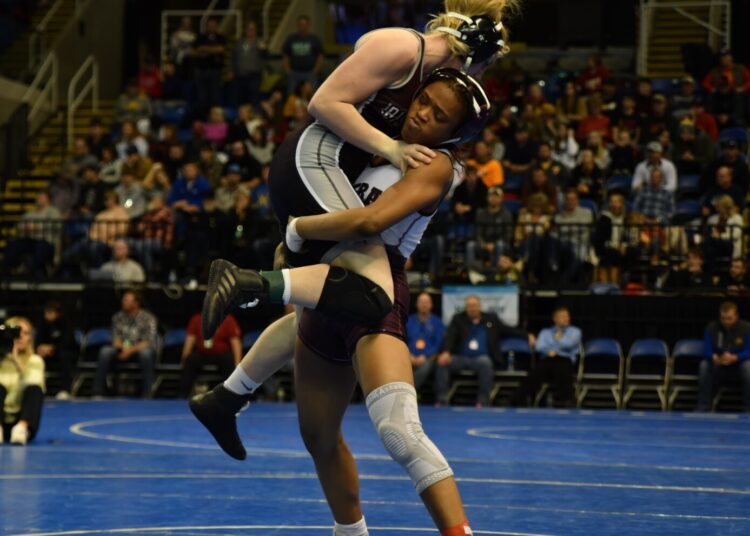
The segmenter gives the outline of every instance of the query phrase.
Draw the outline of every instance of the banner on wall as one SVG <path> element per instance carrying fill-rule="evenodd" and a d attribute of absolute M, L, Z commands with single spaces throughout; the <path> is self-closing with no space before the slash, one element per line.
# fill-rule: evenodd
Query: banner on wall
<path fill-rule="evenodd" d="M 496 313 L 502 322 L 510 326 L 518 326 L 519 320 L 519 288 L 515 286 L 483 286 L 479 287 L 466 285 L 459 286 L 444 286 L 442 294 L 442 318 L 447 327 L 456 312 L 462 312 L 465 308 L 465 300 L 467 296 L 474 295 L 478 296 L 481 301 L 481 311 Z"/>

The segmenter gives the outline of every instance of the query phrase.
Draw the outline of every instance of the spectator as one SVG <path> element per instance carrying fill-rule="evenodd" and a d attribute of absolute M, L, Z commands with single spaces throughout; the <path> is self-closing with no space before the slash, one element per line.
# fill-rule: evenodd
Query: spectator
<path fill-rule="evenodd" d="M 735 383 L 739 380 L 742 385 L 745 411 L 750 411 L 750 323 L 740 320 L 737 305 L 728 301 L 721 304 L 719 321 L 713 321 L 708 324 L 704 334 L 705 348 L 705 360 L 701 362 L 700 370 L 698 411 L 711 411 L 715 395 L 721 385 L 728 383 Z"/>
<path fill-rule="evenodd" d="M 608 148 L 603 143 L 601 135 L 598 131 L 594 131 L 589 134 L 586 145 L 586 148 L 592 151 L 596 164 L 601 170 L 605 170 L 610 166 L 611 159 Z"/>
<path fill-rule="evenodd" d="M 206 21 L 205 33 L 201 33 L 196 40 L 192 54 L 194 58 L 195 72 L 196 103 L 198 115 L 204 116 L 211 106 L 215 106 L 221 103 L 221 88 L 222 72 L 224 64 L 224 53 L 226 45 L 226 39 L 218 33 L 219 24 L 217 19 L 211 17 Z"/>
<path fill-rule="evenodd" d="M 153 114 L 152 106 L 150 98 L 146 95 L 141 93 L 136 80 L 131 80 L 127 83 L 125 92 L 119 96 L 115 108 L 117 123 L 123 123 L 127 121 L 137 122 L 150 119 Z"/>
<path fill-rule="evenodd" d="M 111 346 L 105 345 L 99 351 L 94 387 L 94 396 L 104 396 L 106 385 L 106 377 L 110 370 L 117 368 L 118 362 L 126 362 L 135 358 L 141 365 L 143 379 L 141 392 L 143 398 L 150 398 L 154 379 L 154 366 L 156 354 L 157 321 L 154 315 L 142 307 L 140 294 L 133 290 L 127 290 L 122 294 L 121 310 L 112 317 L 112 329 L 113 341 Z"/>
<path fill-rule="evenodd" d="M 491 127 L 486 127 L 482 132 L 482 141 L 486 144 L 489 149 L 490 155 L 491 158 L 500 162 L 503 160 L 505 152 L 505 146 Z"/>
<path fill-rule="evenodd" d="M 632 187 L 634 191 L 644 188 L 649 182 L 649 178 L 655 169 L 660 170 L 663 181 L 662 185 L 665 190 L 673 194 L 677 189 L 677 172 L 674 164 L 670 161 L 663 157 L 663 148 L 660 142 L 655 141 L 647 144 L 647 158 L 636 166 L 633 178 Z"/>
<path fill-rule="evenodd" d="M 49 191 L 51 205 L 59 211 L 63 219 L 67 219 L 72 216 L 72 210 L 78 203 L 80 188 L 79 182 L 73 178 L 62 175 L 58 175 L 50 182 Z"/>
<path fill-rule="evenodd" d="M 310 33 L 310 18 L 306 15 L 300 15 L 297 20 L 297 32 L 288 36 L 282 47 L 284 69 L 287 76 L 287 94 L 291 95 L 301 82 L 308 81 L 317 89 L 318 79 L 323 59 L 323 49 L 322 44 L 318 36 Z"/>
<path fill-rule="evenodd" d="M 156 138 L 151 140 L 149 147 L 150 158 L 154 161 L 159 162 L 164 162 L 168 156 L 169 147 L 174 143 L 178 142 L 177 133 L 177 126 L 172 123 L 163 123 L 159 129 Z"/>
<path fill-rule="evenodd" d="M 283 114 L 284 100 L 284 95 L 279 88 L 272 90 L 268 98 L 261 102 L 261 113 L 266 123 L 270 128 L 270 136 L 277 145 L 283 142 L 289 129 L 288 122 Z"/>
<path fill-rule="evenodd" d="M 208 142 L 204 142 L 200 147 L 199 152 L 199 168 L 200 172 L 208 181 L 212 189 L 218 188 L 221 183 L 224 169 L 224 165 L 218 156 L 212 144 Z"/>
<path fill-rule="evenodd" d="M 163 95 L 163 83 L 161 71 L 152 55 L 146 55 L 142 65 L 137 75 L 137 83 L 139 91 L 152 99 L 161 99 Z"/>
<path fill-rule="evenodd" d="M 628 250 L 628 246 L 625 226 L 626 222 L 625 199 L 621 194 L 612 194 L 609 199 L 608 208 L 602 211 L 597 221 L 592 242 L 598 261 L 596 281 L 603 282 L 620 283 L 622 271 L 625 268 Z"/>
<path fill-rule="evenodd" d="M 653 108 L 652 104 L 653 92 L 652 84 L 650 78 L 642 77 L 637 80 L 635 100 L 636 100 L 636 109 L 642 118 L 650 114 Z"/>
<path fill-rule="evenodd" d="M 707 219 L 710 235 L 705 244 L 709 267 L 714 270 L 718 258 L 737 258 L 742 256 L 743 230 L 744 222 L 733 199 L 727 195 L 720 195 L 713 200 L 716 212 Z"/>
<path fill-rule="evenodd" d="M 241 180 L 241 168 L 236 164 L 231 164 L 227 169 L 227 174 L 223 181 L 221 186 L 215 191 L 215 197 L 218 209 L 224 212 L 228 212 L 235 206 L 237 194 L 241 188 L 240 184 Z"/>
<path fill-rule="evenodd" d="M 684 291 L 690 293 L 701 292 L 713 286 L 711 275 L 705 267 L 705 258 L 703 252 L 698 248 L 692 248 L 688 250 L 686 262 L 680 265 L 672 267 L 668 274 L 667 279 L 663 286 L 666 289 Z"/>
<path fill-rule="evenodd" d="M 2 270 L 4 274 L 8 274 L 22 262 L 24 256 L 28 256 L 25 269 L 37 279 L 43 279 L 47 274 L 47 268 L 53 260 L 55 248 L 59 241 L 61 226 L 61 215 L 57 208 L 51 206 L 50 197 L 48 191 L 42 191 L 37 195 L 35 209 L 24 213 L 17 225 L 17 233 L 15 237 L 9 238 L 4 251 Z"/>
<path fill-rule="evenodd" d="M 721 130 L 742 125 L 744 117 L 744 111 L 743 100 L 744 94 L 740 93 L 733 88 L 727 76 L 722 75 L 717 88 L 709 97 L 709 110 L 716 120 L 717 126 Z"/>
<path fill-rule="evenodd" d="M 509 255 L 501 255 L 499 259 L 496 267 L 494 267 L 494 273 L 492 273 L 490 279 L 494 284 L 505 285 L 513 285 L 523 287 L 525 283 L 523 276 L 517 265 Z"/>
<path fill-rule="evenodd" d="M 476 234 L 477 240 L 468 240 L 466 247 L 466 263 L 469 268 L 480 269 L 486 264 L 493 266 L 497 265 L 500 256 L 509 250 L 512 245 L 513 225 L 513 216 L 503 205 L 503 190 L 496 186 L 488 190 L 486 208 L 478 208 L 476 216 Z"/>
<path fill-rule="evenodd" d="M 585 99 L 579 95 L 575 83 L 569 80 L 565 83 L 564 94 L 556 100 L 556 109 L 558 116 L 564 118 L 567 123 L 574 127 L 580 122 L 587 113 Z"/>
<path fill-rule="evenodd" d="M 148 173 L 141 183 L 145 194 L 148 199 L 151 199 L 156 196 L 161 196 L 164 200 L 169 194 L 172 186 L 170 178 L 163 164 L 159 162 L 155 162 L 152 166 Z"/>
<path fill-rule="evenodd" d="M 175 142 L 169 145 L 169 146 L 166 160 L 163 163 L 164 170 L 168 178 L 172 181 L 179 176 L 184 165 L 187 161 L 186 149 L 184 145 L 178 142 Z"/>
<path fill-rule="evenodd" d="M 288 95 L 283 107 L 282 113 L 284 117 L 290 124 L 290 128 L 294 129 L 296 124 L 299 124 L 307 118 L 307 108 L 314 92 L 314 86 L 310 81 L 306 80 L 301 82 L 294 88 L 294 92 Z"/>
<path fill-rule="evenodd" d="M 646 219 L 646 223 L 654 223 L 663 225 L 669 223 L 674 212 L 675 206 L 673 193 L 663 187 L 663 172 L 657 167 L 651 168 L 649 185 L 639 190 L 636 195 L 633 207 L 633 211 L 643 215 Z"/>
<path fill-rule="evenodd" d="M 165 61 L 162 66 L 161 72 L 162 86 L 162 100 L 168 102 L 180 102 L 185 100 L 186 96 L 184 80 L 179 77 L 178 73 L 178 69 L 175 63 L 171 61 Z"/>
<path fill-rule="evenodd" d="M 574 169 L 568 184 L 568 188 L 574 188 L 580 196 L 597 201 L 601 199 L 601 195 L 604 185 L 604 174 L 600 166 L 596 163 L 593 150 L 587 148 L 580 152 L 580 164 Z"/>
<path fill-rule="evenodd" d="M 442 352 L 438 355 L 435 382 L 437 404 L 448 404 L 448 392 L 451 374 L 464 370 L 471 370 L 477 373 L 479 384 L 479 390 L 476 405 L 481 407 L 489 404 L 494 375 L 493 370 L 493 363 L 500 364 L 499 344 L 501 337 L 520 337 L 526 339 L 533 345 L 533 335 L 525 333 L 521 330 L 510 327 L 501 322 L 495 313 L 482 312 L 479 296 L 468 296 L 465 301 L 466 310 L 454 315 L 446 332 Z"/>
<path fill-rule="evenodd" d="M 579 146 L 575 139 L 574 130 L 563 123 L 560 123 L 557 133 L 553 141 L 552 150 L 553 148 L 552 156 L 554 160 L 561 163 L 569 173 L 576 165 Z"/>
<path fill-rule="evenodd" d="M 731 198 L 737 208 L 744 208 L 745 202 L 745 195 L 737 185 L 733 183 L 732 170 L 729 166 L 721 166 L 716 171 L 716 180 L 715 184 L 706 194 L 704 198 L 703 215 L 708 216 L 713 213 L 718 197 L 727 196 Z"/>
<path fill-rule="evenodd" d="M 643 119 L 642 128 L 642 136 L 640 140 L 643 143 L 648 143 L 652 141 L 658 141 L 662 131 L 675 132 L 677 123 L 673 116 L 668 112 L 666 96 L 659 94 L 655 94 L 652 100 L 652 111 Z"/>
<path fill-rule="evenodd" d="M 104 209 L 104 195 L 108 188 L 100 179 L 97 165 L 87 165 L 83 170 L 82 176 L 84 181 L 80 189 L 78 200 L 73 210 L 77 216 L 86 219 L 93 219 L 94 215 Z"/>
<path fill-rule="evenodd" d="M 690 111 L 697 97 L 695 81 L 693 77 L 689 75 L 680 78 L 680 89 L 678 94 L 672 96 L 671 103 L 672 115 L 678 120 L 682 120 Z"/>
<path fill-rule="evenodd" d="M 488 189 L 479 178 L 477 170 L 474 166 L 467 165 L 464 170 L 464 179 L 456 188 L 452 197 L 452 210 L 458 222 L 474 224 L 477 210 L 486 205 L 487 195 Z"/>
<path fill-rule="evenodd" d="M 104 148 L 112 144 L 111 136 L 107 133 L 105 131 L 101 121 L 98 117 L 92 117 L 89 127 L 89 134 L 86 139 L 86 142 L 89 148 L 91 154 L 95 156 L 98 160 L 102 160 L 102 153 Z"/>
<path fill-rule="evenodd" d="M 743 64 L 734 64 L 732 51 L 724 47 L 719 53 L 720 64 L 709 72 L 705 77 L 702 84 L 707 93 L 715 93 L 718 89 L 722 82 L 722 77 L 726 78 L 729 87 L 740 93 L 750 91 L 750 71 Z"/>
<path fill-rule="evenodd" d="M 259 185 L 261 181 L 262 167 L 257 160 L 248 154 L 247 149 L 244 143 L 240 141 L 235 141 L 231 144 L 229 158 L 225 164 L 223 175 L 226 176 L 228 167 L 233 164 L 238 165 L 241 170 L 241 181 L 246 184 L 249 188 L 254 188 Z"/>
<path fill-rule="evenodd" d="M 261 229 L 260 224 L 260 218 L 256 210 L 252 207 L 250 195 L 245 188 L 239 187 L 234 197 L 235 202 L 226 219 L 226 232 L 220 233 L 223 238 L 227 239 L 226 245 L 222 245 L 228 259 L 240 266 L 258 266 L 253 246 L 255 240 L 259 237 Z"/>
<path fill-rule="evenodd" d="M 143 180 L 150 170 L 153 164 L 152 160 L 150 158 L 142 156 L 135 145 L 129 145 L 126 150 L 126 158 L 121 170 L 121 175 L 128 173 L 132 174 L 139 181 Z"/>
<path fill-rule="evenodd" d="M 547 241 L 547 233 L 551 224 L 551 218 L 548 197 L 543 193 L 535 193 L 528 198 L 527 209 L 519 215 L 515 230 L 515 243 L 522 256 L 523 261 L 532 283 L 538 282 L 545 269 L 542 264 L 546 255 Z"/>
<path fill-rule="evenodd" d="M 747 259 L 740 257 L 732 260 L 728 273 L 722 280 L 722 286 L 726 288 L 727 294 L 746 296 L 750 293 L 750 275 L 748 272 Z"/>
<path fill-rule="evenodd" d="M 482 141 L 477 141 L 474 145 L 474 158 L 466 160 L 466 164 L 475 167 L 480 178 L 487 188 L 495 186 L 501 186 L 504 181 L 503 170 L 499 161 L 492 158 L 489 146 Z"/>
<path fill-rule="evenodd" d="M 35 437 L 39 430 L 45 387 L 45 366 L 43 358 L 34 353 L 33 327 L 27 318 L 20 317 L 11 317 L 6 320 L 6 325 L 20 328 L 20 335 L 14 339 L 12 349 L 0 361 L 0 443 L 7 437 L 10 443 L 18 445 L 25 445 Z"/>
<path fill-rule="evenodd" d="M 245 142 L 250 139 L 253 131 L 263 126 L 263 122 L 260 118 L 255 116 L 252 105 L 245 104 L 238 107 L 238 115 L 236 119 L 230 127 L 229 132 L 229 142 L 241 141 Z"/>
<path fill-rule="evenodd" d="M 229 131 L 229 127 L 224 118 L 224 110 L 219 106 L 214 106 L 210 109 L 209 116 L 209 121 L 203 124 L 205 139 L 210 142 L 217 148 L 222 148 L 227 140 Z"/>
<path fill-rule="evenodd" d="M 577 83 L 581 90 L 591 94 L 599 93 L 602 87 L 603 82 L 609 78 L 609 71 L 603 64 L 600 56 L 596 54 L 592 54 L 587 60 L 586 67 L 579 76 Z"/>
<path fill-rule="evenodd" d="M 746 196 L 750 187 L 750 174 L 747 163 L 740 157 L 738 143 L 733 140 L 724 140 L 721 145 L 722 151 L 721 155 L 708 166 L 701 177 L 700 190 L 704 193 L 708 193 L 716 182 L 719 174 L 718 170 L 723 166 L 729 167 L 732 171 L 731 175 L 733 184 L 740 188 L 744 197 Z M 742 207 L 745 203 L 739 203 Z"/>
<path fill-rule="evenodd" d="M 187 399 L 192 391 L 195 380 L 205 365 L 214 365 L 218 367 L 219 373 L 222 378 L 227 378 L 239 363 L 242 357 L 241 330 L 236 320 L 231 314 L 227 316 L 218 328 L 212 339 L 207 341 L 203 339 L 201 324 L 201 315 L 197 313 L 191 317 L 186 330 L 186 339 L 182 349 L 180 383 L 180 396 Z"/>
<path fill-rule="evenodd" d="M 271 161 L 276 148 L 276 146 L 274 142 L 268 139 L 267 135 L 264 129 L 260 125 L 251 131 L 250 138 L 247 142 L 247 150 L 250 157 L 262 165 L 268 165 Z"/>
<path fill-rule="evenodd" d="M 203 207 L 203 200 L 206 194 L 210 189 L 210 185 L 204 176 L 200 175 L 198 166 L 195 161 L 189 161 L 184 164 L 182 175 L 175 181 L 169 194 L 168 203 L 173 210 L 193 214 L 201 211 Z"/>
<path fill-rule="evenodd" d="M 260 103 L 260 88 L 263 71 L 265 67 L 265 60 L 267 53 L 267 44 L 258 36 L 257 25 L 253 20 L 246 24 L 244 37 L 235 44 L 232 50 L 231 63 L 231 70 L 233 97 L 232 101 L 235 107 L 242 103 L 250 103 L 257 108 Z"/>
<path fill-rule="evenodd" d="M 116 146 L 118 156 L 122 161 L 126 161 L 129 155 L 129 151 L 133 145 L 142 157 L 148 157 L 149 151 L 149 145 L 146 139 L 140 133 L 136 127 L 136 123 L 131 120 L 126 120 L 122 122 L 121 131 L 121 137 Z"/>
<path fill-rule="evenodd" d="M 567 307 L 556 307 L 552 314 L 553 326 L 541 330 L 536 340 L 535 352 L 538 357 L 536 364 L 523 382 L 514 396 L 514 401 L 521 405 L 527 405 L 535 399 L 543 382 L 551 385 L 554 393 L 556 405 L 562 407 L 569 407 L 573 405 L 573 377 L 577 361 L 579 357 L 582 339 L 581 329 L 571 325 L 570 313 Z"/>
<path fill-rule="evenodd" d="M 119 183 L 123 164 L 123 161 L 119 159 L 115 147 L 110 145 L 108 145 L 102 148 L 102 156 L 99 168 L 99 175 L 103 183 L 111 188 Z"/>
<path fill-rule="evenodd" d="M 553 220 L 556 228 L 556 241 L 551 242 L 556 248 L 550 260 L 553 269 L 558 266 L 562 271 L 562 282 L 567 283 L 574 281 L 580 273 L 583 263 L 588 261 L 590 245 L 589 230 L 594 220 L 591 210 L 580 206 L 578 192 L 573 189 L 568 189 L 565 193 L 561 211 L 556 214 Z"/>
<path fill-rule="evenodd" d="M 172 246 L 173 230 L 172 212 L 165 204 L 165 195 L 161 193 L 156 193 L 151 196 L 146 212 L 136 226 L 136 237 L 128 240 L 128 244 L 133 250 L 138 252 L 146 272 L 150 274 L 154 274 L 155 257 Z"/>
<path fill-rule="evenodd" d="M 610 118 L 602 114 L 602 105 L 600 97 L 594 95 L 589 100 L 589 115 L 583 118 L 579 124 L 576 133 L 576 138 L 579 143 L 585 143 L 590 133 L 597 130 L 605 141 L 611 140 Z"/>
<path fill-rule="evenodd" d="M 621 132 L 628 132 L 634 143 L 638 144 L 642 133 L 643 120 L 636 107 L 636 101 L 633 95 L 627 94 L 622 97 L 621 105 L 619 109 L 613 116 L 613 138 L 617 140 Z"/>
<path fill-rule="evenodd" d="M 504 169 L 510 174 L 525 174 L 530 170 L 532 163 L 538 152 L 538 147 L 536 143 L 530 139 L 529 125 L 525 123 L 519 123 L 513 139 L 506 145 L 506 150 L 505 159 L 502 164 Z"/>
<path fill-rule="evenodd" d="M 431 296 L 425 292 L 418 294 L 415 304 L 416 312 L 408 317 L 406 328 L 407 344 L 409 348 L 414 375 L 415 388 L 419 391 L 434 370 L 434 364 L 443 346 L 445 331 L 445 326 L 440 318 L 432 314 L 433 304 Z"/>
<path fill-rule="evenodd" d="M 59 302 L 51 301 L 44 304 L 43 319 L 36 332 L 37 354 L 45 360 L 45 368 L 49 370 L 57 370 L 60 378 L 60 387 L 56 395 L 57 400 L 66 400 L 70 398 L 72 379 L 71 372 L 78 358 L 78 346 L 75 340 L 72 328 L 65 318 L 62 306 Z"/>
<path fill-rule="evenodd" d="M 559 188 L 551 182 L 549 177 L 545 171 L 539 167 L 532 168 L 531 180 L 524 183 L 521 193 L 521 199 L 523 208 L 528 210 L 531 197 L 540 193 L 544 194 L 548 201 L 547 208 L 549 215 L 554 214 L 556 210 Z"/>
<path fill-rule="evenodd" d="M 615 139 L 615 143 L 611 151 L 610 175 L 632 175 L 638 162 L 638 158 L 639 152 L 632 140 L 629 132 L 624 130 L 619 132 Z"/>
<path fill-rule="evenodd" d="M 92 154 L 86 139 L 82 137 L 78 137 L 74 141 L 72 156 L 62 164 L 60 173 L 67 178 L 73 178 L 77 179 L 81 177 L 82 171 L 86 165 L 98 165 L 98 160 L 96 156 Z"/>
<path fill-rule="evenodd" d="M 104 263 L 97 271 L 90 273 L 90 276 L 95 279 L 105 278 L 112 281 L 117 284 L 131 285 L 135 283 L 141 283 L 145 282 L 145 274 L 141 265 L 129 257 L 129 248 L 128 243 L 124 240 L 120 239 L 115 241 L 112 247 L 112 260 Z"/>
<path fill-rule="evenodd" d="M 715 118 L 705 110 L 705 103 L 701 97 L 697 97 L 693 103 L 689 113 L 683 118 L 683 122 L 693 123 L 696 127 L 707 135 L 715 144 L 718 140 L 719 136 L 719 130 Z"/>
<path fill-rule="evenodd" d="M 170 41 L 170 57 L 179 68 L 183 71 L 183 75 L 187 74 L 186 72 L 196 39 L 196 35 L 192 28 L 192 19 L 188 16 L 184 16 L 178 29 L 173 32 Z"/>
<path fill-rule="evenodd" d="M 548 142 L 540 142 L 536 161 L 534 163 L 534 167 L 539 167 L 545 171 L 553 184 L 558 186 L 566 184 L 569 180 L 568 175 L 568 170 L 554 158 L 551 146 Z"/>
<path fill-rule="evenodd" d="M 126 209 L 130 219 L 136 220 L 142 216 L 146 209 L 147 202 L 147 198 L 142 185 L 138 182 L 136 177 L 132 172 L 124 170 L 121 179 L 120 185 L 116 187 L 114 191 L 117 195 L 120 205 Z"/>
<path fill-rule="evenodd" d="M 714 151 L 712 142 L 704 133 L 698 130 L 692 124 L 683 124 L 678 128 L 679 136 L 675 144 L 676 168 L 679 176 L 691 174 L 699 175 L 704 168 L 714 159 Z"/>

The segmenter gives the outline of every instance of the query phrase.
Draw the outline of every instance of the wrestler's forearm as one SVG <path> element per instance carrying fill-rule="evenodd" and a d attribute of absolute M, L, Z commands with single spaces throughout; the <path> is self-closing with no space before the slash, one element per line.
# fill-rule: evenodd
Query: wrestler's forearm
<path fill-rule="evenodd" d="M 296 231 L 299 236 L 306 240 L 347 241 L 364 239 L 377 235 L 382 231 L 381 226 L 372 212 L 366 208 L 358 208 L 313 216 L 300 217 L 296 221 Z"/>
<path fill-rule="evenodd" d="M 392 151 L 398 146 L 397 142 L 368 123 L 352 104 L 331 100 L 319 100 L 310 104 L 310 112 L 317 120 L 340 137 L 353 145 L 367 152 L 390 159 Z"/>

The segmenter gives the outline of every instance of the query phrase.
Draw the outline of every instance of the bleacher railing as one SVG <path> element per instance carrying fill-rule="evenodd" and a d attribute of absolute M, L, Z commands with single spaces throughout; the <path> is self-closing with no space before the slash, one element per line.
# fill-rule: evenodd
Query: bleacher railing
<path fill-rule="evenodd" d="M 67 144 L 69 149 L 72 148 L 74 139 L 74 127 L 75 115 L 79 107 L 89 94 L 91 95 L 91 108 L 95 114 L 98 110 L 99 76 L 98 63 L 94 55 L 89 55 L 75 74 L 71 79 L 68 87 L 67 100 Z M 78 83 L 89 70 L 91 74 L 84 84 L 79 90 L 77 87 Z"/>
<path fill-rule="evenodd" d="M 34 132 L 37 126 L 43 122 L 46 116 L 43 112 L 51 113 L 57 109 L 58 101 L 58 88 L 59 66 L 58 58 L 55 52 L 50 52 L 38 71 L 34 79 L 23 96 L 23 101 L 29 104 L 29 113 L 28 117 L 29 131 Z"/>

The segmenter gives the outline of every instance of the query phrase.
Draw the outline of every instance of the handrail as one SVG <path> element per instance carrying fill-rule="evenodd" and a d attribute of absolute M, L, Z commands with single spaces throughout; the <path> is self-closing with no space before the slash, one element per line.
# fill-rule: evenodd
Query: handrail
<path fill-rule="evenodd" d="M 56 12 L 61 6 L 63 4 L 63 0 L 56 0 L 54 4 L 50 7 L 48 11 L 37 26 L 36 31 L 44 31 L 47 25 Z"/>
<path fill-rule="evenodd" d="M 264 41 L 268 42 L 271 36 L 269 35 L 270 29 L 270 10 L 272 3 L 273 5 L 274 0 L 265 0 L 262 10 L 262 21 L 263 27 L 262 36 Z"/>
<path fill-rule="evenodd" d="M 34 120 L 47 100 L 48 100 L 52 110 L 57 109 L 58 99 L 58 80 L 59 62 L 57 56 L 54 52 L 50 52 L 37 73 L 37 74 L 25 93 L 22 100 L 29 103 L 28 121 L 31 128 L 33 124 Z"/>
<path fill-rule="evenodd" d="M 92 110 L 95 114 L 98 110 L 98 62 L 93 54 L 88 56 L 81 66 L 71 79 L 68 87 L 67 102 L 68 106 L 67 117 L 67 139 L 68 147 L 71 148 L 73 144 L 74 132 L 74 123 L 75 113 L 80 105 L 91 91 L 92 103 Z M 75 96 L 76 85 L 90 66 L 91 70 L 91 76 L 80 90 Z"/>
<path fill-rule="evenodd" d="M 725 36 L 727 33 L 703 21 L 699 18 L 680 7 L 674 7 L 674 10 L 678 13 L 699 25 L 705 28 L 711 32 L 720 35 Z"/>
<path fill-rule="evenodd" d="M 205 26 L 208 19 L 212 14 L 219 0 L 211 0 L 204 13 L 200 20 L 199 27 L 202 32 L 205 32 Z"/>

